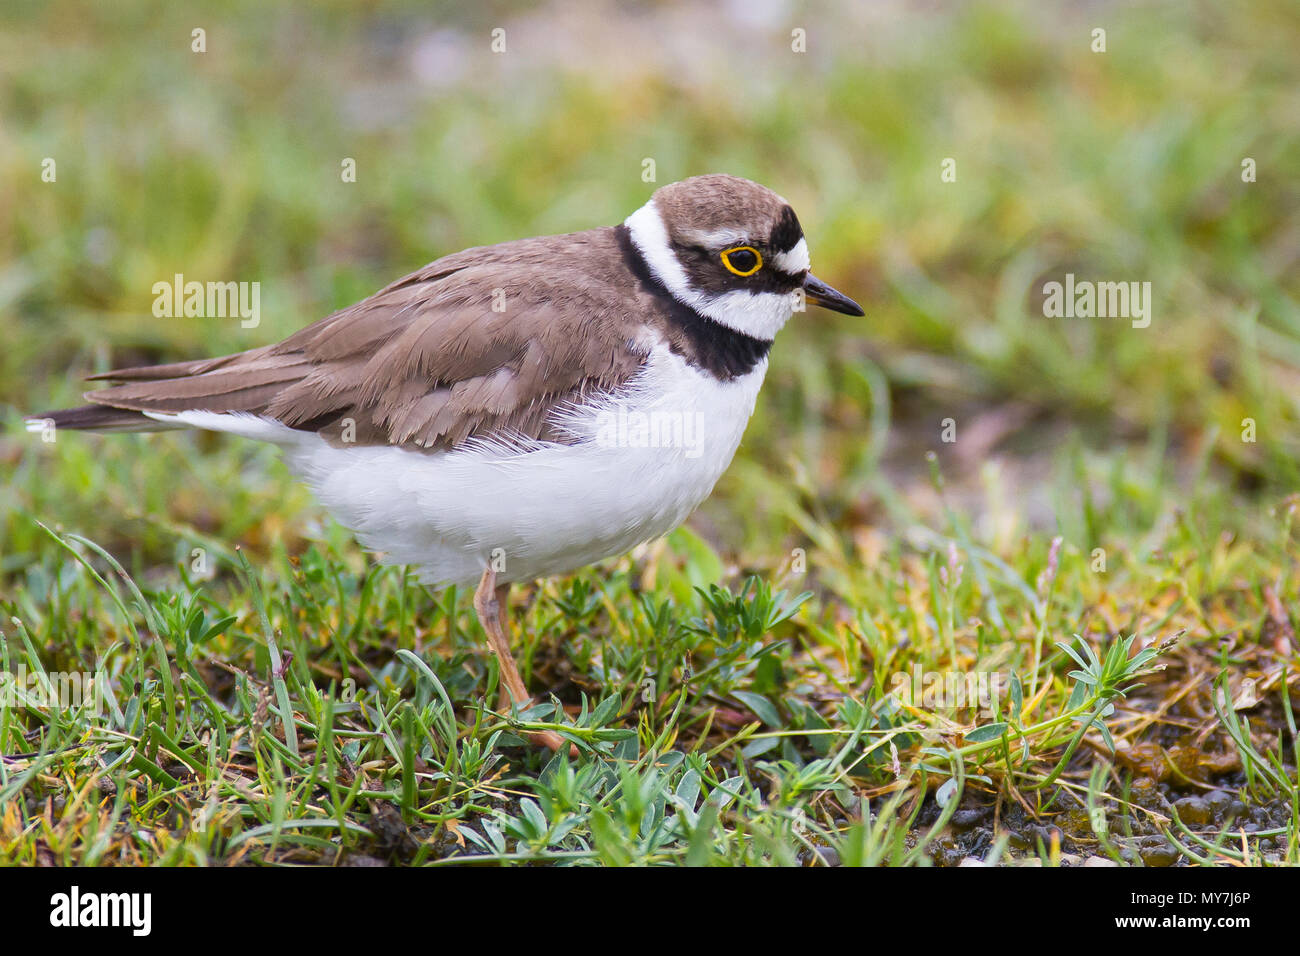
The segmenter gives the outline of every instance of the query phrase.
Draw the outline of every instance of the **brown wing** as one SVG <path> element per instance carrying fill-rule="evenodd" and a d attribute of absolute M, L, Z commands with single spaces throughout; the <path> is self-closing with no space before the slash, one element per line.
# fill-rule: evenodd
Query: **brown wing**
<path fill-rule="evenodd" d="M 628 382 L 645 360 L 645 350 L 631 339 L 627 279 L 612 229 L 530 240 L 464 251 L 435 262 L 357 304 L 321 320 L 277 344 L 221 358 L 115 371 L 97 377 L 123 383 L 87 393 L 86 398 L 104 409 L 112 427 L 123 427 L 120 413 L 203 411 L 257 413 L 340 442 L 350 422 L 356 443 L 397 445 L 428 449 L 454 448 L 475 437 L 500 436 L 565 441 L 552 420 L 555 407 Z M 70 410 L 84 421 L 91 409 Z"/>

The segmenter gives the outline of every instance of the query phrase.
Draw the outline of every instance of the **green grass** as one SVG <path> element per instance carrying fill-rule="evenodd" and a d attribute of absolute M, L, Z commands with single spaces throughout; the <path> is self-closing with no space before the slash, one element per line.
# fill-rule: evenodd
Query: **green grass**
<path fill-rule="evenodd" d="M 790 54 L 788 26 L 721 32 L 699 7 L 692 32 L 648 7 L 662 49 L 711 49 L 717 65 L 692 74 L 648 48 L 627 53 L 624 17 L 592 27 L 502 4 L 473 14 L 412 4 L 277 13 L 241 2 L 202 14 L 174 4 L 90 8 L 52 2 L 5 15 L 0 42 L 0 522 L 0 673 L 94 673 L 111 695 L 97 714 L 30 696 L 0 705 L 0 863 L 450 863 L 951 864 L 959 861 L 1300 864 L 1294 613 L 1300 594 L 1296 555 L 1299 163 L 1295 5 L 1154 4 L 1091 10 L 979 4 L 938 16 L 796 12 L 811 52 Z M 19 415 L 76 401 L 81 374 L 119 364 L 230 352 L 272 341 L 438 255 L 473 244 L 615 222 L 645 199 L 644 157 L 664 182 L 710 170 L 751 176 L 783 192 L 801 213 L 819 274 L 866 305 L 865 321 L 809 312 L 782 333 L 752 427 L 727 477 L 688 526 L 632 555 L 515 592 L 516 652 L 539 704 L 523 714 L 495 712 L 497 672 L 464 593 L 430 594 L 400 569 L 375 567 L 264 448 L 213 435 L 27 437 Z M 1153 325 L 1043 318 L 1038 291 L 1063 273 L 1154 283 Z M 151 284 L 174 274 L 262 282 L 263 324 L 151 317 Z M 998 682 L 996 700 L 900 695 L 915 674 Z M 580 745 L 575 759 L 524 746 L 522 733 L 554 727 Z M 504 23 L 511 52 L 493 59 L 487 32 Z M 190 30 L 207 26 L 208 53 L 189 52 Z M 358 183 L 339 182 L 342 157 L 358 159 Z M 1108 28 L 1108 53 L 1087 49 L 1095 25 Z M 45 156 L 57 159 L 57 183 L 39 181 Z M 1258 182 L 1240 181 L 1244 156 L 1257 160 Z M 957 158 L 957 183 L 938 179 L 947 156 Z"/>

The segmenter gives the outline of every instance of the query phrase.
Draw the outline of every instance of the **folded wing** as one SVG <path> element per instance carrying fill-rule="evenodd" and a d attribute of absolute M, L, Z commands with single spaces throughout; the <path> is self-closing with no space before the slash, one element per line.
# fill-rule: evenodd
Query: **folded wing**
<path fill-rule="evenodd" d="M 429 450 L 453 449 L 475 438 L 570 440 L 555 418 L 556 409 L 626 384 L 645 361 L 645 345 L 627 340 L 627 299 L 617 286 L 617 275 L 581 268 L 581 262 L 610 262 L 614 239 L 609 229 L 565 236 L 526 240 L 462 252 L 437 261 L 356 304 L 319 321 L 279 343 L 220 358 L 117 370 L 93 377 L 116 383 L 85 394 L 90 405 L 35 416 L 61 427 L 92 430 L 146 430 L 168 426 L 148 416 L 200 412 L 262 416 L 298 430 L 316 432 L 333 443 L 384 444 Z"/>

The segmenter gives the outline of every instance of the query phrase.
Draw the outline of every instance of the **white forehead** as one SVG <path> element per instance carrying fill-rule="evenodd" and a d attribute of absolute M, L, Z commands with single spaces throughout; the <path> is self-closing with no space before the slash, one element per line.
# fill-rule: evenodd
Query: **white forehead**
<path fill-rule="evenodd" d="M 808 248 L 805 238 L 801 237 L 797 244 L 790 250 L 773 255 L 773 264 L 777 269 L 793 276 L 801 275 L 810 269 L 810 260 Z"/>

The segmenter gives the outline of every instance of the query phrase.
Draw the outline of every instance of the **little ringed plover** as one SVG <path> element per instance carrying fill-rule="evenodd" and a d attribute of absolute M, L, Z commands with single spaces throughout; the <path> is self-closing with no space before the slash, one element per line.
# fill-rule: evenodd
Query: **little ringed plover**
<path fill-rule="evenodd" d="M 849 315 L 863 315 L 860 306 L 809 273 L 809 250 L 796 215 L 786 200 L 759 184 L 727 175 L 705 175 L 664 186 L 619 226 L 471 248 L 436 261 L 277 343 L 223 357 L 111 371 L 92 378 L 113 383 L 86 393 L 87 405 L 29 418 L 30 426 L 103 431 L 144 431 L 185 427 L 227 432 L 277 444 L 323 505 L 385 563 L 413 565 L 428 585 L 476 584 L 474 607 L 500 664 L 503 710 L 529 700 L 505 635 L 509 583 L 563 573 L 628 550 L 675 528 L 706 498 L 733 457 L 753 409 L 774 337 L 803 301 Z M 545 733 L 541 742 L 561 747 L 560 737 Z"/>

